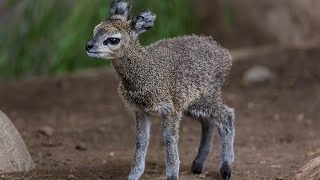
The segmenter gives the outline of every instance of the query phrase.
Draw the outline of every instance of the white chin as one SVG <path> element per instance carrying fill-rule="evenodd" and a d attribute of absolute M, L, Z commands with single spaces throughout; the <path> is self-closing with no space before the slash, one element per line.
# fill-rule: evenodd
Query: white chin
<path fill-rule="evenodd" d="M 102 58 L 102 53 L 95 53 L 87 52 L 87 55 L 90 57 L 98 58 Z"/>
<path fill-rule="evenodd" d="M 115 58 L 113 57 L 112 57 L 106 54 L 100 53 L 95 53 L 87 52 L 87 55 L 90 57 L 103 59 L 107 59 L 111 60 Z"/>

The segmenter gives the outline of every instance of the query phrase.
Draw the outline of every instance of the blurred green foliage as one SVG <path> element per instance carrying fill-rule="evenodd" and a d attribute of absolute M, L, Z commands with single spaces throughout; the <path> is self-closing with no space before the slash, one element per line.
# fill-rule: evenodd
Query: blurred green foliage
<path fill-rule="evenodd" d="M 61 74 L 87 68 L 109 65 L 109 61 L 100 60 L 88 58 L 84 50 L 85 45 L 91 37 L 94 26 L 108 17 L 110 0 L 68 0 L 64 1 L 46 0 L 6 0 L 5 5 L 7 18 L 1 22 L 0 35 L 0 76 L 2 79 L 15 78 L 24 78 L 44 74 Z M 145 9 L 150 9 L 156 12 L 158 16 L 155 27 L 147 33 L 143 34 L 141 40 L 142 44 L 148 44 L 162 38 L 191 33 L 195 31 L 195 15 L 193 7 L 192 0 L 135 0 L 133 12 L 136 14 Z"/>
<path fill-rule="evenodd" d="M 229 30 L 232 29 L 235 24 L 236 20 L 236 14 L 234 9 L 233 6 L 232 6 L 229 4 L 228 3 L 225 7 L 223 13 L 224 11 L 224 22 L 228 30 L 229 28 Z"/>

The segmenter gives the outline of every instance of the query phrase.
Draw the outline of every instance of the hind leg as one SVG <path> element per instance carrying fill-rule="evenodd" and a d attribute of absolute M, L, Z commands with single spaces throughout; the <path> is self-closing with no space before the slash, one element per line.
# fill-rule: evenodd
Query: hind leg
<path fill-rule="evenodd" d="M 212 119 L 208 118 L 201 118 L 200 121 L 202 126 L 202 130 L 200 146 L 199 145 L 198 153 L 192 165 L 192 173 L 197 174 L 203 173 L 202 172 L 203 168 L 206 161 L 211 150 L 212 144 L 213 133 L 214 125 Z"/>
<path fill-rule="evenodd" d="M 228 180 L 231 178 L 232 170 L 232 163 L 234 159 L 234 152 L 233 147 L 235 131 L 234 128 L 234 110 L 225 105 L 223 105 L 219 113 L 220 120 L 218 123 L 218 127 L 220 139 L 220 172 L 223 179 L 224 180 Z"/>
<path fill-rule="evenodd" d="M 202 128 L 201 140 L 197 155 L 193 162 L 192 167 L 192 173 L 197 174 L 198 174 L 202 173 L 204 165 L 207 159 L 212 147 L 212 143 L 214 126 L 214 119 L 211 117 L 212 111 L 214 108 L 216 103 L 212 100 L 215 100 L 211 97 L 208 98 L 202 97 L 191 106 L 189 108 L 187 114 L 196 118 L 200 121 Z"/>

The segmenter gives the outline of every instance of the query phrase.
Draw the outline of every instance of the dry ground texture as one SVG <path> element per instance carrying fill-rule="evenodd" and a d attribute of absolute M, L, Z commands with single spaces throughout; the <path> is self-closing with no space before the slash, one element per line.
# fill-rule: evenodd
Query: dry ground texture
<path fill-rule="evenodd" d="M 134 144 L 134 122 L 128 115 L 116 93 L 117 82 L 111 70 L 102 70 L 59 78 L 46 78 L 17 82 L 0 82 L 0 109 L 8 115 L 21 133 L 37 166 L 36 170 L 28 173 L 24 173 L 1 175 L 2 179 L 102 179 L 125 179 L 129 172 Z M 226 102 L 236 109 L 236 132 L 235 147 L 234 180 L 267 179 L 287 179 L 295 174 L 298 169 L 309 160 L 320 155 L 320 110 L 320 67 L 319 63 L 320 53 L 319 49 L 304 51 L 289 51 L 254 57 L 234 63 L 229 82 L 224 89 L 224 95 Z M 219 149 L 216 136 L 213 151 L 205 168 L 205 174 L 199 177 L 193 176 L 190 172 L 191 163 L 196 154 L 200 136 L 200 124 L 195 120 L 186 118 L 182 121 L 179 148 L 181 160 L 181 180 L 193 179 L 198 180 L 220 179 L 218 171 L 218 157 Z M 148 153 L 146 171 L 142 179 L 164 179 L 165 168 L 164 161 L 164 153 L 161 142 L 161 123 L 158 118 L 153 121 L 151 142 Z M 268 83 L 252 85 L 245 85 L 242 81 L 242 75 L 247 69 L 256 64 L 265 65 L 276 73 L 277 78 Z"/>

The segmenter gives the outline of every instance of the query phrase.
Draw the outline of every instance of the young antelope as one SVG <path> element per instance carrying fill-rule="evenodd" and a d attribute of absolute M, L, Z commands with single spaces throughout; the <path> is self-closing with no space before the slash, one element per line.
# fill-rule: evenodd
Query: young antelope
<path fill-rule="evenodd" d="M 230 179 L 232 163 L 234 158 L 233 146 L 234 136 L 234 110 L 223 103 L 221 95 L 221 90 L 231 66 L 231 57 L 229 51 L 221 46 L 210 37 L 198 36 L 193 35 L 161 40 L 146 47 L 140 46 L 138 36 L 152 27 L 156 18 L 155 14 L 149 10 L 143 11 L 131 20 L 129 16 L 131 5 L 124 0 L 113 0 L 111 6 L 111 14 L 109 18 L 95 27 L 93 39 L 87 44 L 86 49 L 88 55 L 95 58 L 110 59 L 115 69 L 119 82 L 118 92 L 128 108 L 134 114 L 136 125 L 135 153 L 131 171 L 128 177 L 129 180 L 139 180 L 145 169 L 145 160 L 150 135 L 150 116 L 155 115 L 162 117 L 162 136 L 166 154 L 166 174 L 167 180 L 177 180 L 179 176 L 179 166 L 180 162 L 178 153 L 179 125 L 183 114 L 194 117 L 199 120 L 202 126 L 202 133 L 200 146 L 196 157 L 192 165 L 192 172 L 196 174 L 201 173 L 210 151 L 214 128 L 217 127 L 220 137 L 220 173 L 224 180 Z"/>

